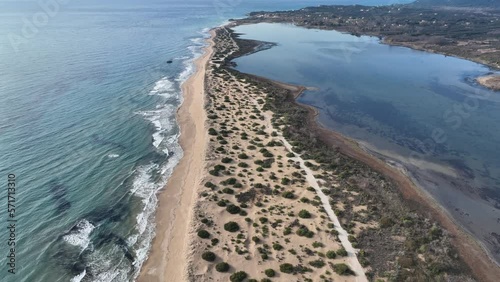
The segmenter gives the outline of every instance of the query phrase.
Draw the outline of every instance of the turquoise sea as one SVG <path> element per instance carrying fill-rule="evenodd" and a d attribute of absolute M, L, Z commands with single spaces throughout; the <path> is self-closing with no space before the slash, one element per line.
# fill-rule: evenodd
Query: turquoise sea
<path fill-rule="evenodd" d="M 384 0 L 344 1 L 226 0 L 205 1 L 199 0 L 110 0 L 106 1 L 32 0 L 0 0 L 0 176 L 6 188 L 8 173 L 16 175 L 15 274 L 10 274 L 7 240 L 11 234 L 7 229 L 7 190 L 2 188 L 0 222 L 0 281 L 133 281 L 147 255 L 154 232 L 154 213 L 157 202 L 156 192 L 163 186 L 182 153 L 177 143 L 178 131 L 174 112 L 181 102 L 180 85 L 193 71 L 192 60 L 201 53 L 208 29 L 255 10 L 282 10 L 320 4 L 390 4 L 403 2 Z"/>
<path fill-rule="evenodd" d="M 396 167 L 402 169 L 439 202 L 457 222 L 482 242 L 496 260 L 500 262 L 500 154 L 498 150 L 500 142 L 500 92 L 491 91 L 480 86 L 474 81 L 476 77 L 499 71 L 466 60 L 381 44 L 378 38 L 363 36 L 359 37 L 334 31 L 303 29 L 288 24 L 263 24 L 239 26 L 235 30 L 245 38 L 277 43 L 273 48 L 236 59 L 238 70 L 293 84 L 309 86 L 317 89 L 304 92 L 297 101 L 316 107 L 319 111 L 318 121 L 323 125 L 358 141 L 365 149 Z"/>

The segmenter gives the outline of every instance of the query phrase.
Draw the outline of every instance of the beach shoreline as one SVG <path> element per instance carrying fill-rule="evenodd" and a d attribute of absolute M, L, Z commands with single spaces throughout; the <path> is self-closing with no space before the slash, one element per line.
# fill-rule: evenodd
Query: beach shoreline
<path fill-rule="evenodd" d="M 203 55 L 194 61 L 196 70 L 182 85 L 183 102 L 177 112 L 177 119 L 180 129 L 179 143 L 183 150 L 183 156 L 174 170 L 165 187 L 160 191 L 158 207 L 156 211 L 156 233 L 147 259 L 139 274 L 138 281 L 187 281 L 187 271 L 189 236 L 189 230 L 198 186 L 199 186 L 205 165 L 205 152 L 207 144 L 207 134 L 205 128 L 206 114 L 204 110 L 205 100 L 204 96 L 205 86 L 205 68 L 213 52 L 213 31 L 211 31 L 211 38 L 207 40 L 209 44 L 205 49 Z"/>

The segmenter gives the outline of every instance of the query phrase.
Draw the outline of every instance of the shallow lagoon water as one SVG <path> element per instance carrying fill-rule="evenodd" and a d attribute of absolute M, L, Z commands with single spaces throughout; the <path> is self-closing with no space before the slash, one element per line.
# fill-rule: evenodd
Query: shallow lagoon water
<path fill-rule="evenodd" d="M 261 23 L 263 24 L 238 26 L 235 30 L 245 38 L 278 43 L 273 48 L 236 59 L 237 70 L 289 83 L 314 87 L 318 90 L 304 92 L 299 98 L 299 102 L 316 107 L 319 111 L 318 121 L 324 126 L 337 131 L 356 140 L 369 151 L 407 170 L 408 174 L 444 206 L 453 218 L 479 239 L 496 259 L 500 262 L 500 154 L 497 149 L 500 142 L 500 93 L 491 91 L 475 84 L 475 77 L 495 71 L 485 66 L 462 59 L 381 44 L 378 38 L 363 36 L 359 37 L 334 31 L 306 29 L 290 25 Z"/>

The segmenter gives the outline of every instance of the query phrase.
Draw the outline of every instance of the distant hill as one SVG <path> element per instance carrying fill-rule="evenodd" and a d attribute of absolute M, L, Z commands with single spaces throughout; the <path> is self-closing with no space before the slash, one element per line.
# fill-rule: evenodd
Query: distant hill
<path fill-rule="evenodd" d="M 500 0 L 418 0 L 414 2 L 414 5 L 423 6 L 453 6 L 474 7 L 491 7 L 500 8 Z"/>

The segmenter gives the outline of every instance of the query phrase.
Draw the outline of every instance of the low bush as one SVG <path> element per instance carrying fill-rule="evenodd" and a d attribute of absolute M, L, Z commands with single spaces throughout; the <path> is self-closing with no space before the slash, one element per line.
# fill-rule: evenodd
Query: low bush
<path fill-rule="evenodd" d="M 321 268 L 325 266 L 325 262 L 323 260 L 319 259 L 317 260 L 316 260 L 309 262 L 310 265 L 317 268 Z"/>
<path fill-rule="evenodd" d="M 335 251 L 331 250 L 326 253 L 326 257 L 330 259 L 334 259 L 336 258 L 336 254 Z"/>
<path fill-rule="evenodd" d="M 240 228 L 238 224 L 239 223 L 233 222 L 235 221 L 231 221 L 225 224 L 224 225 L 224 229 L 229 232 L 236 232 L 240 230 Z"/>
<path fill-rule="evenodd" d="M 339 263 L 341 264 L 335 264 L 334 266 L 334 270 L 337 274 L 342 275 L 349 275 L 353 273 L 349 266 L 343 263 Z"/>
<path fill-rule="evenodd" d="M 224 262 L 219 262 L 221 263 L 217 263 L 215 269 L 216 267 L 216 271 L 221 272 L 226 272 L 228 271 L 230 267 L 228 266 L 230 265 Z"/>
<path fill-rule="evenodd" d="M 231 204 L 226 207 L 226 211 L 230 213 L 231 214 L 237 214 L 241 211 L 240 207 L 237 206 L 233 204 Z"/>
<path fill-rule="evenodd" d="M 241 282 L 245 280 L 247 278 L 248 274 L 246 272 L 242 271 L 240 271 L 233 273 L 230 277 L 230 281 L 233 282 Z"/>
<path fill-rule="evenodd" d="M 200 238 L 205 239 L 209 238 L 210 237 L 210 233 L 208 231 L 204 230 L 199 230 L 197 234 Z"/>
<path fill-rule="evenodd" d="M 307 218 L 311 218 L 311 216 L 310 212 L 304 209 L 302 209 L 298 214 L 299 217 L 302 218 L 306 219 Z"/>
<path fill-rule="evenodd" d="M 291 191 L 286 191 L 282 193 L 282 196 L 285 198 L 290 199 L 294 199 L 295 197 L 294 193 Z"/>
<path fill-rule="evenodd" d="M 266 269 L 265 272 L 266 276 L 270 277 L 274 277 L 276 274 L 274 270 L 272 269 Z"/>
<path fill-rule="evenodd" d="M 213 261 L 217 258 L 216 257 L 215 253 L 214 253 L 210 251 L 207 251 L 202 254 L 202 259 L 205 259 L 203 260 L 211 262 Z"/>
<path fill-rule="evenodd" d="M 343 248 L 340 249 L 336 251 L 337 255 L 344 257 L 348 255 L 347 251 Z"/>
<path fill-rule="evenodd" d="M 280 271 L 284 273 L 293 273 L 294 271 L 294 266 L 292 264 L 288 263 L 285 263 L 280 265 Z"/>

